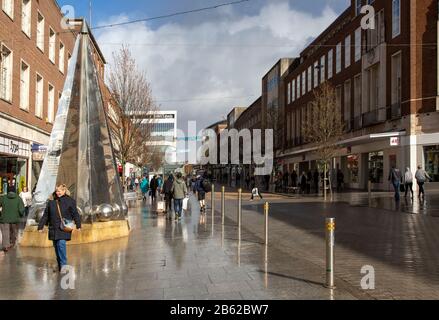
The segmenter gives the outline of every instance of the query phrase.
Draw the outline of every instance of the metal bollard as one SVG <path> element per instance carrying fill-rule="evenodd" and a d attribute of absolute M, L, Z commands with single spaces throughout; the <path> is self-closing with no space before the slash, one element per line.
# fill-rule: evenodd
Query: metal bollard
<path fill-rule="evenodd" d="M 226 224 L 225 223 L 225 188 L 223 185 L 222 189 L 221 198 L 221 213 L 222 225 Z"/>
<path fill-rule="evenodd" d="M 215 207 L 215 187 L 213 183 L 211 187 L 212 188 L 211 193 L 211 205 L 212 215 L 212 219 L 214 219 Z"/>
<path fill-rule="evenodd" d="M 325 287 L 331 289 L 335 289 L 334 278 L 334 250 L 335 234 L 334 236 L 335 228 L 335 218 L 327 218 L 326 221 L 326 283 Z"/>
<path fill-rule="evenodd" d="M 268 246 L 269 240 L 269 226 L 268 222 L 269 212 L 269 204 L 267 201 L 264 206 L 265 225 L 265 245 Z"/>
<path fill-rule="evenodd" d="M 241 237 L 242 219 L 242 189 L 239 189 L 238 192 L 238 220 L 237 218 L 238 224 L 238 237 L 239 241 L 241 241 Z"/>

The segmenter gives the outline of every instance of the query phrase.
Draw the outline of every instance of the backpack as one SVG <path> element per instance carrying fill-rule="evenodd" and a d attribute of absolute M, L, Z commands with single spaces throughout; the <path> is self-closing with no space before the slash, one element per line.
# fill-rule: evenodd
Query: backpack
<path fill-rule="evenodd" d="M 205 179 L 205 180 L 202 181 L 202 187 L 206 193 L 207 191 L 208 193 L 212 191 L 212 189 L 211 185 L 209 181 Z"/>

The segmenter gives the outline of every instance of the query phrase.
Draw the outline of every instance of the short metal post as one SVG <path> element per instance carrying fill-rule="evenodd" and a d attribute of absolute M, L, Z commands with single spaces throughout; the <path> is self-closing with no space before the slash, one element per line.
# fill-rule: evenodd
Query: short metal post
<path fill-rule="evenodd" d="M 241 236 L 242 218 L 242 189 L 239 189 L 238 192 L 238 228 L 238 238 L 240 242 L 241 240 Z"/>
<path fill-rule="evenodd" d="M 215 207 L 215 187 L 213 183 L 211 187 L 212 188 L 211 193 L 211 205 L 212 215 L 212 219 L 214 219 Z"/>
<path fill-rule="evenodd" d="M 269 224 L 268 220 L 269 214 L 269 204 L 267 201 L 264 206 L 265 225 L 265 245 L 268 246 L 269 240 Z"/>
<path fill-rule="evenodd" d="M 372 183 L 369 179 L 368 184 L 368 195 L 369 199 L 371 199 L 372 187 Z"/>
<path fill-rule="evenodd" d="M 326 221 L 326 278 L 326 282 L 325 287 L 331 289 L 335 289 L 334 278 L 334 247 L 335 237 L 334 232 L 335 234 L 335 218 L 327 218 Z"/>
<path fill-rule="evenodd" d="M 221 195 L 221 213 L 222 225 L 226 224 L 225 223 L 225 188 L 223 185 Z"/>

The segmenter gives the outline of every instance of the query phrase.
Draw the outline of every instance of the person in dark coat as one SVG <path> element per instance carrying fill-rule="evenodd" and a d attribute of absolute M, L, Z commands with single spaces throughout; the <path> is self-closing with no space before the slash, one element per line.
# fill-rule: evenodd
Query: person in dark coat
<path fill-rule="evenodd" d="M 300 185 L 302 194 L 305 194 L 307 189 L 307 178 L 305 172 L 303 172 L 300 180 Z"/>
<path fill-rule="evenodd" d="M 65 232 L 61 229 L 61 223 L 60 214 L 63 219 L 72 220 L 75 222 L 77 230 L 81 231 L 81 219 L 76 206 L 76 201 L 69 196 L 69 192 L 65 184 L 57 187 L 52 199 L 48 200 L 44 214 L 39 223 L 38 230 L 39 232 L 43 232 L 44 226 L 48 224 L 49 230 L 49 240 L 53 241 L 55 251 L 59 270 L 61 272 L 62 268 L 67 265 L 67 257 L 66 242 L 71 240 L 71 233 Z M 58 208 L 58 203 L 59 205 L 59 211 Z"/>
<path fill-rule="evenodd" d="M 156 199 L 157 190 L 158 186 L 157 176 L 155 176 L 151 179 L 150 183 L 150 187 L 151 197 L 152 202 L 154 202 Z"/>
<path fill-rule="evenodd" d="M 294 169 L 291 175 L 291 186 L 294 188 L 298 187 L 297 186 L 297 182 L 298 176 L 296 171 Z"/>
<path fill-rule="evenodd" d="M 168 216 L 168 219 L 171 220 L 172 218 L 171 209 L 173 196 L 172 189 L 174 181 L 174 178 L 172 174 L 171 174 L 165 182 L 162 189 L 162 194 L 164 194 L 165 204 L 165 212 Z"/>
<path fill-rule="evenodd" d="M 313 176 L 314 182 L 314 189 L 317 194 L 319 193 L 319 182 L 320 176 L 318 170 L 316 169 Z"/>

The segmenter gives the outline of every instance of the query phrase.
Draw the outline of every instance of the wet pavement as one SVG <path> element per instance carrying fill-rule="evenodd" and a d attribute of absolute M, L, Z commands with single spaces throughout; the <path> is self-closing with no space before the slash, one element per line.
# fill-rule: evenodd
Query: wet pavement
<path fill-rule="evenodd" d="M 325 203 L 315 198 L 294 199 L 273 195 L 266 195 L 270 204 L 270 243 L 267 249 L 263 243 L 264 221 L 262 214 L 263 201 L 248 202 L 249 195 L 244 193 L 242 242 L 238 242 L 236 193 L 227 193 L 225 227 L 221 225 L 219 193 L 216 199 L 216 211 L 213 221 L 210 209 L 203 217 L 195 200 L 191 198 L 190 210 L 180 222 L 170 221 L 153 213 L 149 204 L 130 209 L 130 222 L 133 230 L 129 238 L 94 244 L 68 247 L 69 262 L 75 269 L 75 290 L 63 290 L 60 286 L 60 275 L 54 272 L 56 262 L 52 249 L 18 248 L 5 256 L 0 256 L 0 299 L 207 299 L 211 300 L 270 299 L 439 299 L 439 253 L 437 249 L 439 242 L 439 218 L 423 214 L 408 214 L 403 212 L 365 206 L 364 195 L 340 198 L 338 203 Z M 336 242 L 336 291 L 323 288 L 325 277 L 325 259 L 324 220 L 326 216 L 337 217 Z M 361 269 L 365 265 L 374 266 L 376 274 L 376 290 L 361 290 L 360 283 L 362 278 Z M 436 199 L 428 197 L 425 205 L 436 205 Z M 388 195 L 382 194 L 381 203 L 389 202 Z"/>

